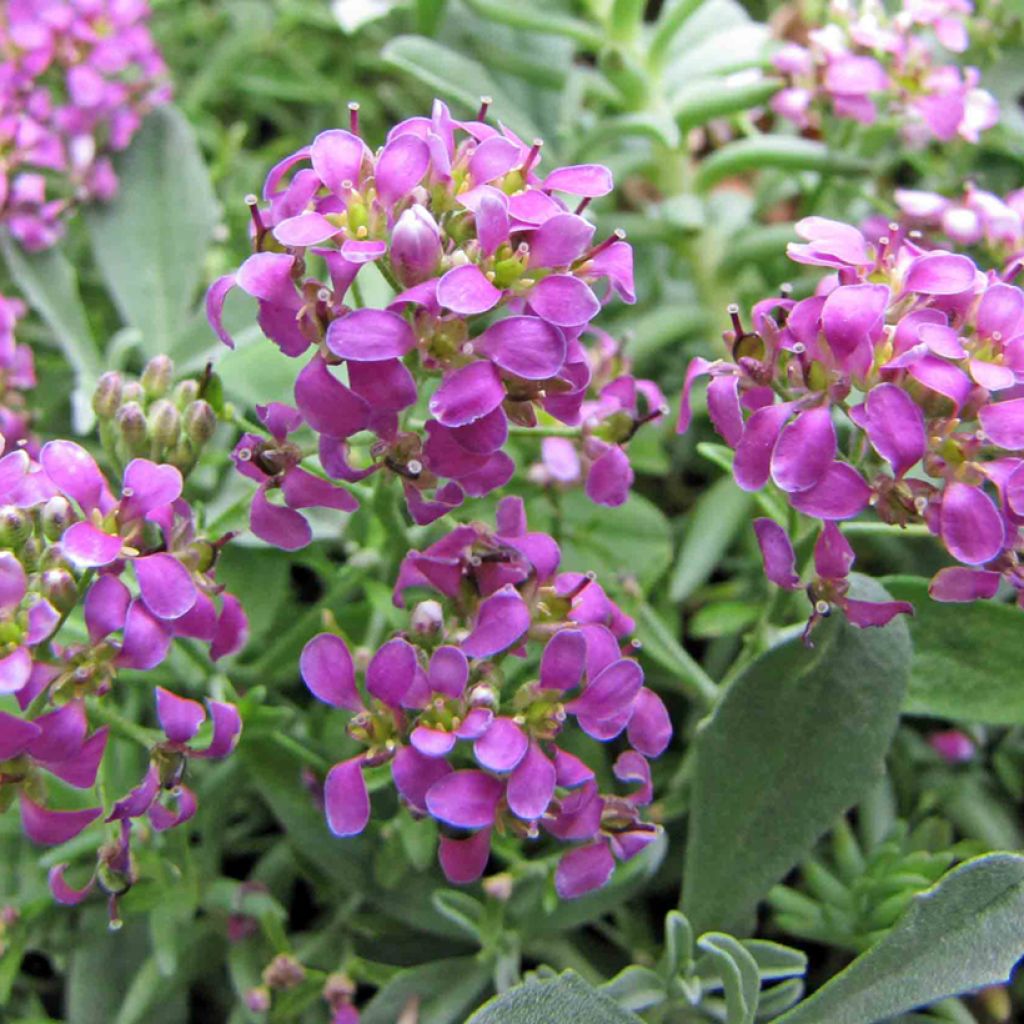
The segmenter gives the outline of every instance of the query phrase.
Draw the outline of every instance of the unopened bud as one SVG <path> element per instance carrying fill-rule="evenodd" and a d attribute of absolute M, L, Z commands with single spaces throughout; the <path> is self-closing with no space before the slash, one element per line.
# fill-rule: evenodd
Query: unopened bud
<path fill-rule="evenodd" d="M 271 996 L 267 986 L 258 986 L 246 991 L 244 999 L 246 1007 L 252 1012 L 257 1013 L 265 1013 L 270 1009 L 271 1003 Z"/>
<path fill-rule="evenodd" d="M 192 402 L 185 410 L 183 420 L 185 433 L 192 442 L 200 447 L 208 442 L 212 437 L 217 427 L 217 417 L 211 405 L 204 400 L 200 399 Z"/>
<path fill-rule="evenodd" d="M 304 981 L 306 974 L 305 969 L 294 956 L 287 954 L 279 954 L 263 969 L 262 976 L 264 983 L 271 989 L 287 989 L 296 987 Z"/>
<path fill-rule="evenodd" d="M 197 458 L 197 453 L 188 441 L 182 440 L 169 451 L 164 453 L 164 459 L 180 471 L 183 476 L 187 476 L 194 466 Z"/>
<path fill-rule="evenodd" d="M 417 604 L 411 613 L 411 628 L 417 635 L 426 636 L 437 634 L 443 627 L 443 611 L 440 603 L 434 600 L 426 600 Z"/>
<path fill-rule="evenodd" d="M 200 393 L 200 386 L 197 380 L 190 378 L 180 382 L 175 386 L 172 397 L 179 409 L 185 410 L 187 406 L 198 398 Z"/>
<path fill-rule="evenodd" d="M 391 265 L 400 282 L 407 288 L 427 280 L 434 275 L 442 255 L 440 231 L 433 217 L 425 207 L 417 204 L 410 207 L 399 218 L 392 233 L 390 252 Z"/>
<path fill-rule="evenodd" d="M 99 419 L 109 419 L 114 417 L 121 403 L 123 390 L 123 382 L 119 373 L 115 371 L 108 371 L 101 376 L 98 381 L 92 397 L 92 408 Z"/>
<path fill-rule="evenodd" d="M 41 578 L 41 587 L 43 595 L 60 613 L 66 614 L 76 605 L 78 598 L 78 592 L 74 577 L 65 569 L 55 569 L 45 571 Z"/>
<path fill-rule="evenodd" d="M 160 398 L 166 395 L 172 384 L 174 372 L 174 363 L 168 356 L 160 354 L 153 357 L 147 364 L 143 371 L 140 380 L 144 393 L 150 398 Z"/>
<path fill-rule="evenodd" d="M 159 399 L 150 406 L 148 417 L 149 429 L 153 441 L 158 445 L 165 448 L 172 448 L 179 440 L 181 425 L 181 416 L 176 406 L 167 399 Z"/>
<path fill-rule="evenodd" d="M 496 711 L 500 703 L 498 691 L 491 683 L 478 683 L 472 687 L 468 695 L 468 704 L 474 708 L 481 707 Z"/>
<path fill-rule="evenodd" d="M 25 511 L 9 504 L 0 509 L 0 547 L 10 549 L 17 549 L 21 547 L 32 533 L 33 526 L 31 518 Z"/>
<path fill-rule="evenodd" d="M 49 541 L 57 541 L 69 525 L 73 522 L 75 517 L 69 502 L 62 496 L 58 495 L 49 499 L 44 506 L 42 512 L 42 523 L 44 534 Z"/>
<path fill-rule="evenodd" d="M 121 395 L 121 400 L 122 404 L 133 401 L 141 403 L 145 397 L 143 389 L 140 383 L 135 379 L 124 382 Z"/>
<path fill-rule="evenodd" d="M 145 414 L 140 404 L 134 400 L 120 406 L 116 416 L 116 423 L 121 436 L 130 454 L 141 454 L 145 447 L 147 436 L 147 426 Z"/>

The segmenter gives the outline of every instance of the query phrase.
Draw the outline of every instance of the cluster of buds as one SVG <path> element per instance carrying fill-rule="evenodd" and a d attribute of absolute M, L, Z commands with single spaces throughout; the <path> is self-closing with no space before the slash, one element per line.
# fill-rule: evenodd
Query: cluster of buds
<path fill-rule="evenodd" d="M 149 8 L 145 0 L 8 0 L 0 17 L 0 221 L 27 249 L 46 249 L 62 235 L 62 216 L 77 203 L 111 199 L 118 183 L 109 155 L 128 146 L 147 111 L 171 98 L 164 62 L 147 27 Z"/>
<path fill-rule="evenodd" d="M 626 500 L 633 475 L 626 452 L 629 442 L 642 425 L 667 414 L 669 405 L 655 381 L 634 378 L 630 361 L 618 341 L 604 331 L 591 328 L 594 343 L 586 349 L 591 366 L 591 379 L 587 396 L 581 407 L 581 430 L 578 437 L 548 436 L 541 443 L 541 461 L 529 469 L 530 479 L 544 486 L 573 487 L 584 481 L 586 495 L 597 503 L 615 507 Z"/>
<path fill-rule="evenodd" d="M 316 698 L 351 713 L 346 732 L 363 750 L 331 768 L 323 792 L 328 823 L 336 836 L 353 836 L 366 829 L 371 811 L 364 771 L 387 762 L 400 798 L 415 816 L 431 816 L 443 826 L 438 859 L 447 878 L 458 885 L 476 881 L 487 867 L 493 832 L 536 840 L 543 833 L 574 846 L 560 858 L 554 882 L 561 897 L 575 898 L 608 882 L 617 859 L 630 859 L 657 837 L 658 827 L 642 819 L 641 808 L 653 799 L 648 759 L 661 755 L 672 737 L 669 716 L 659 697 L 648 688 L 627 638 L 634 625 L 590 575 L 559 571 L 560 551 L 552 537 L 528 531 L 521 499 L 509 497 L 498 505 L 496 530 L 478 523 L 460 525 L 427 549 L 406 555 L 394 592 L 395 604 L 404 608 L 408 592 L 431 594 L 412 608 L 410 629 L 385 643 L 366 661 L 364 687 L 357 686 L 356 663 L 342 637 L 322 632 L 305 647 L 300 666 L 303 679 Z M 615 778 L 633 788 L 627 795 L 600 793 L 593 768 L 563 748 L 564 732 L 577 729 L 598 742 L 629 739 L 612 766 Z"/>
<path fill-rule="evenodd" d="M 693 360 L 684 386 L 679 431 L 688 428 L 690 390 L 696 377 L 709 374 L 708 409 L 714 427 L 735 452 L 733 471 L 739 487 L 755 492 L 773 483 L 795 510 L 824 523 L 815 553 L 817 575 L 809 590 L 818 617 L 837 604 L 857 625 L 878 625 L 911 606 L 899 601 L 880 604 L 849 600 L 845 589 L 853 552 L 834 524 L 870 509 L 883 522 L 896 525 L 925 524 L 959 564 L 940 569 L 931 582 L 931 596 L 940 601 L 968 601 L 995 595 L 1002 578 L 1015 588 L 1024 606 L 1024 535 L 1024 399 L 1017 397 L 1024 379 L 1024 292 L 960 253 L 922 249 L 895 224 L 874 243 L 852 226 L 813 216 L 796 224 L 804 243 L 790 243 L 788 254 L 794 262 L 833 269 L 808 299 L 770 298 L 753 307 L 753 330 L 744 330 L 737 309 L 732 310 L 734 330 L 726 334 L 731 360 Z M 792 546 L 781 525 L 763 519 L 757 529 L 770 579 L 782 586 L 797 587 Z"/>
<path fill-rule="evenodd" d="M 942 52 L 963 53 L 969 45 L 968 20 L 974 8 L 970 0 L 903 0 L 897 13 L 889 15 L 880 0 L 832 0 L 829 24 L 810 31 L 808 47 L 788 42 L 774 55 L 773 64 L 786 77 L 787 85 L 771 99 L 773 111 L 803 128 L 818 127 L 820 108 L 829 108 L 834 116 L 872 125 L 881 113 L 896 117 L 908 142 L 922 144 L 933 138 L 945 142 L 959 137 L 975 144 L 981 133 L 997 124 L 1000 110 L 994 96 L 980 87 L 977 68 L 940 63 Z"/>
<path fill-rule="evenodd" d="M 895 200 L 909 227 L 957 246 L 977 247 L 983 250 L 992 265 L 1004 268 L 1003 277 L 1011 280 L 1024 263 L 1024 188 L 1013 191 L 1003 198 L 968 183 L 961 198 L 951 199 L 937 193 L 915 190 L 895 190 Z"/>
<path fill-rule="evenodd" d="M 7 298 L 0 295 L 0 433 L 5 439 L 8 447 L 25 446 L 33 454 L 38 448 L 30 433 L 31 418 L 22 392 L 36 388 L 36 379 L 33 355 L 28 345 L 16 343 L 15 328 L 19 319 L 25 315 L 25 306 L 20 300 Z"/>
<path fill-rule="evenodd" d="M 123 467 L 136 457 L 174 466 L 186 477 L 192 469 L 217 428 L 217 415 L 211 403 L 203 396 L 212 377 L 208 372 L 201 379 L 187 378 L 174 385 L 174 364 L 167 355 L 158 355 L 149 360 L 138 380 L 115 371 L 108 371 L 100 377 L 92 401 L 104 450 L 115 465 Z"/>
<path fill-rule="evenodd" d="M 82 790 L 92 789 L 109 740 L 106 726 L 90 732 L 88 705 L 110 692 L 120 669 L 152 669 L 164 659 L 175 636 L 208 642 L 213 659 L 239 650 L 246 638 L 246 618 L 237 600 L 214 581 L 218 550 L 227 538 L 212 542 L 197 536 L 190 507 L 181 497 L 182 477 L 176 468 L 136 458 L 127 465 L 118 497 L 90 454 L 75 442 L 59 440 L 44 444 L 36 461 L 22 447 L 0 458 L 0 693 L 12 695 L 21 713 L 0 712 L 0 801 L 5 807 L 18 800 L 25 834 L 36 843 L 57 844 L 70 840 L 104 813 L 102 806 L 66 810 L 51 808 L 49 776 Z M 205 716 L 200 705 L 160 691 L 157 711 L 167 739 L 152 749 L 153 767 L 141 786 L 111 808 L 107 817 L 117 830 L 117 839 L 101 849 L 96 879 L 114 897 L 131 882 L 128 836 L 132 819 L 146 813 L 154 829 L 166 829 L 190 817 L 195 801 L 179 782 L 188 755 L 217 757 L 228 753 L 240 726 L 233 707 L 210 702 L 214 736 L 208 749 L 186 748 Z M 60 869 L 50 877 L 55 896 L 65 902 L 75 902 L 89 890 L 70 890 Z M 85 627 L 62 637 L 66 623 L 79 610 Z M 174 810 L 160 802 L 168 792 Z"/>
<path fill-rule="evenodd" d="M 352 483 L 380 470 L 399 477 L 412 518 L 422 525 L 508 482 L 516 466 L 504 449 L 510 430 L 557 424 L 579 428 L 592 374 L 583 340 L 592 320 L 613 293 L 634 302 L 631 249 L 619 232 L 596 244 L 585 206 L 612 191 L 612 174 L 602 165 L 576 165 L 540 175 L 541 143 L 525 144 L 505 128 L 495 129 L 483 120 L 455 121 L 444 104 L 436 101 L 431 117 L 414 117 L 392 128 L 385 146 L 374 153 L 359 136 L 356 105 L 349 130 L 328 130 L 270 170 L 261 204 L 252 196 L 254 256 L 212 285 L 206 302 L 212 325 L 225 344 L 233 344 L 221 321 L 225 296 L 236 287 L 257 299 L 261 330 L 287 355 L 306 360 L 294 383 L 295 409 L 266 423 L 271 439 L 244 438 L 238 456 L 263 483 L 254 512 L 254 532 L 273 543 L 293 544 L 304 532 L 287 489 L 299 456 L 283 436 L 303 423 L 319 435 L 320 465 L 331 479 Z M 588 459 L 601 466 L 590 494 L 608 505 L 623 502 L 633 474 L 620 446 L 647 414 L 623 396 L 617 414 L 630 425 L 590 436 Z M 396 292 L 384 308 L 361 307 L 357 274 L 370 263 Z M 328 508 L 343 500 L 329 487 L 320 489 Z M 270 504 L 266 496 L 281 488 L 287 508 Z"/>

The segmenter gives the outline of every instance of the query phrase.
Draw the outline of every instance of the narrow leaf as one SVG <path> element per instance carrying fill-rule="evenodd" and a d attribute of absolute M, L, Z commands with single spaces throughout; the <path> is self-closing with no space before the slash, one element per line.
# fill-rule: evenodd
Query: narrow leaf
<path fill-rule="evenodd" d="M 864 160 L 847 154 L 833 152 L 820 142 L 791 136 L 763 135 L 729 142 L 702 161 L 696 177 L 696 185 L 699 190 L 706 190 L 726 178 L 756 170 L 773 169 L 791 171 L 813 171 L 824 174 L 863 174 L 868 167 Z"/>
<path fill-rule="evenodd" d="M 545 979 L 531 978 L 521 985 L 490 1001 L 467 1020 L 466 1024 L 549 1024 L 556 1021 L 560 1024 L 639 1024 L 639 1018 L 618 1006 L 612 999 L 592 988 L 573 972 L 567 971 L 557 977 Z"/>

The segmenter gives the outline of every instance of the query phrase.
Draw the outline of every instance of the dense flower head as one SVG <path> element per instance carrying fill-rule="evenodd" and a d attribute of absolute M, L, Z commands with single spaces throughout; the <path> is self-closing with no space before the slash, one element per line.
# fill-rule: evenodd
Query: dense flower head
<path fill-rule="evenodd" d="M 958 137 L 973 143 L 999 120 L 999 107 L 993 95 L 979 87 L 978 69 L 943 62 L 945 53 L 963 53 L 969 45 L 969 20 L 974 9 L 970 0 L 904 0 L 893 14 L 878 0 L 838 0 L 830 5 L 828 24 L 811 30 L 807 47 L 788 42 L 776 54 L 772 61 L 788 84 L 772 98 L 772 110 L 803 128 L 818 124 L 822 107 L 834 116 L 872 125 L 880 116 L 896 116 L 906 140 L 915 144 L 935 139 L 946 142 Z"/>
<path fill-rule="evenodd" d="M 100 806 L 61 810 L 49 806 L 47 778 L 51 775 L 82 791 L 93 788 L 109 735 L 105 727 L 90 731 L 88 707 L 110 691 L 121 669 L 149 670 L 163 661 L 175 636 L 206 642 L 214 659 L 239 650 L 246 637 L 246 618 L 239 602 L 213 578 L 218 554 L 227 537 L 210 542 L 197 533 L 191 508 L 181 496 L 182 478 L 177 468 L 137 458 L 129 462 L 116 492 L 91 455 L 74 441 L 56 440 L 43 445 L 37 461 L 19 447 L 0 458 L 0 694 L 10 695 L 20 712 L 0 710 L 0 800 L 5 806 L 18 799 L 25 834 L 36 843 L 57 844 L 74 837 L 103 813 Z M 159 690 L 157 711 L 168 740 L 151 751 L 155 766 L 141 787 L 115 806 L 110 822 L 126 821 L 145 813 L 157 831 L 188 820 L 195 800 L 179 783 L 186 755 L 220 757 L 229 752 L 241 725 L 231 705 L 210 702 L 214 738 L 206 749 L 189 745 L 205 716 L 200 705 Z M 130 884 L 129 827 L 117 826 L 118 841 L 101 849 L 97 877 L 113 895 L 112 871 L 126 888 Z M 75 902 L 77 898 L 59 871 L 51 875 L 51 887 L 62 902 Z M 73 614 L 79 623 L 67 638 L 61 631 Z M 171 790 L 172 810 L 160 800 L 165 790 Z"/>
<path fill-rule="evenodd" d="M 0 20 L 0 222 L 28 249 L 50 247 L 62 234 L 62 216 L 77 203 L 110 199 L 116 192 L 118 182 L 109 156 L 128 145 L 147 111 L 171 98 L 166 68 L 148 28 L 149 8 L 145 0 L 8 0 Z"/>
<path fill-rule="evenodd" d="M 731 360 L 693 360 L 688 370 L 679 425 L 680 432 L 688 427 L 690 390 L 697 376 L 711 376 L 706 399 L 712 424 L 735 453 L 733 472 L 739 487 L 754 492 L 773 484 L 795 510 L 823 523 L 813 597 L 819 613 L 834 603 L 859 625 L 876 625 L 902 610 L 899 601 L 870 609 L 846 600 L 841 586 L 854 555 L 834 524 L 870 511 L 883 522 L 902 526 L 919 522 L 938 537 L 957 564 L 938 571 L 931 584 L 932 597 L 947 602 L 994 596 L 1002 578 L 1015 587 L 1024 606 L 1024 572 L 1019 561 L 1024 548 L 1024 320 L 1024 292 L 992 271 L 982 272 L 967 255 L 919 246 L 897 225 L 873 242 L 852 226 L 814 216 L 796 225 L 803 242 L 788 246 L 792 261 L 833 270 L 808 299 L 768 298 L 753 308 L 753 329 L 747 332 L 734 308 L 734 329 L 725 336 L 732 350 Z M 778 524 L 767 523 L 758 530 L 770 577 L 783 586 L 797 585 L 788 539 Z"/>
<path fill-rule="evenodd" d="M 294 409 L 271 405 L 259 413 L 271 439 L 245 438 L 236 459 L 258 469 L 262 485 L 252 513 L 257 534 L 272 519 L 297 542 L 305 531 L 288 491 L 299 454 L 281 449 L 286 435 L 305 425 L 319 435 L 320 466 L 334 480 L 352 483 L 380 470 L 400 478 L 412 519 L 423 525 L 509 481 L 516 465 L 503 449 L 511 429 L 556 425 L 581 431 L 592 376 L 587 347 L 593 319 L 612 295 L 634 302 L 631 248 L 618 233 L 598 242 L 584 211 L 589 202 L 612 191 L 612 175 L 601 165 L 578 165 L 541 172 L 542 144 L 526 144 L 506 128 L 494 128 L 484 120 L 456 121 L 443 103 L 436 101 L 431 117 L 414 117 L 392 128 L 385 145 L 375 152 L 359 136 L 356 110 L 349 130 L 328 130 L 270 170 L 260 202 L 252 196 L 254 252 L 237 271 L 212 284 L 207 301 L 211 322 L 223 342 L 233 344 L 222 322 L 224 298 L 235 287 L 258 299 L 260 328 L 287 355 L 304 360 L 294 386 Z M 614 400 L 627 426 L 589 434 L 592 462 L 615 447 L 613 482 L 590 491 L 596 501 L 614 505 L 623 501 L 631 477 L 621 446 L 651 409 L 625 393 Z M 362 305 L 359 273 L 385 279 L 395 293 L 379 308 Z M 329 488 L 319 489 L 328 508 L 342 500 Z M 285 509 L 268 502 L 268 493 L 284 491 Z"/>
<path fill-rule="evenodd" d="M 18 322 L 25 314 L 25 307 L 21 300 L 0 296 L 0 436 L 4 437 L 9 448 L 20 445 L 26 446 L 30 452 L 37 452 L 37 445 L 30 432 L 30 415 L 23 392 L 35 389 L 36 378 L 33 354 L 29 346 L 16 342 L 15 329 Z"/>
<path fill-rule="evenodd" d="M 560 551 L 551 536 L 528 531 L 521 499 L 505 498 L 498 506 L 496 529 L 477 523 L 459 525 L 432 546 L 406 555 L 394 590 L 395 603 L 402 608 L 412 594 L 422 599 L 411 609 L 410 629 L 386 642 L 366 661 L 363 687 L 357 685 L 357 661 L 340 635 L 321 633 L 308 643 L 301 658 L 302 677 L 316 698 L 352 713 L 346 731 L 364 750 L 329 771 L 324 794 L 328 824 L 338 837 L 359 834 L 370 820 L 370 803 L 363 772 L 370 767 L 388 763 L 400 798 L 416 816 L 431 816 L 444 827 L 438 858 L 449 881 L 474 882 L 486 869 L 493 831 L 536 840 L 542 833 L 575 845 L 562 856 L 555 878 L 559 894 L 573 898 L 606 883 L 617 859 L 629 859 L 655 839 L 659 828 L 642 819 L 639 810 L 653 798 L 648 759 L 659 756 L 670 742 L 671 725 L 663 702 L 648 688 L 627 638 L 634 625 L 590 575 L 559 571 Z M 630 790 L 623 795 L 600 793 L 593 768 L 561 746 L 564 732 L 573 728 L 600 742 L 629 740 L 614 762 L 613 775 Z"/>

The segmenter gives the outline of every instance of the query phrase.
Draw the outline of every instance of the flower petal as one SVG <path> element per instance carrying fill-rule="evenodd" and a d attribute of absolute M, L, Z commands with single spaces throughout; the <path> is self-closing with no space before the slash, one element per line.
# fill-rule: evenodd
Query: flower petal
<path fill-rule="evenodd" d="M 536 742 L 531 742 L 528 751 L 509 778 L 506 795 L 509 808 L 518 818 L 528 821 L 535 821 L 545 814 L 554 796 L 556 781 L 556 768 Z"/>
<path fill-rule="evenodd" d="M 20 798 L 20 805 L 22 826 L 27 838 L 36 843 L 46 845 L 57 845 L 73 838 L 101 815 L 101 808 L 66 811 L 50 810 L 35 803 L 22 792 Z"/>
<path fill-rule="evenodd" d="M 796 556 L 791 542 L 785 530 L 773 520 L 766 518 L 759 518 L 754 521 L 753 525 L 761 551 L 766 575 L 770 581 L 783 588 L 792 590 L 799 589 L 800 579 L 796 572 Z"/>
<path fill-rule="evenodd" d="M 742 490 L 753 491 L 761 490 L 767 483 L 770 477 L 772 453 L 784 424 L 792 411 L 791 403 L 782 403 L 765 406 L 755 411 L 748 420 L 736 449 L 733 470 L 737 484 Z"/>
<path fill-rule="evenodd" d="M 979 420 L 986 435 L 993 444 L 1010 451 L 1024 450 L 1024 397 L 1000 402 L 989 402 L 982 407 L 979 413 Z"/>
<path fill-rule="evenodd" d="M 529 745 L 529 740 L 522 728 L 510 718 L 497 716 L 485 734 L 474 742 L 474 756 L 481 766 L 495 772 L 507 772 L 516 767 L 525 755 Z"/>
<path fill-rule="evenodd" d="M 783 490 L 789 492 L 806 491 L 820 481 L 832 463 L 836 452 L 836 434 L 829 408 L 824 405 L 801 412 L 782 430 L 772 452 L 770 466 L 772 479 Z"/>
<path fill-rule="evenodd" d="M 980 599 L 989 599 L 995 596 L 998 590 L 1001 578 L 1000 573 L 994 571 L 976 570 L 958 566 L 951 566 L 939 570 L 932 579 L 929 585 L 929 594 L 932 599 L 941 602 L 969 602 Z"/>
<path fill-rule="evenodd" d="M 441 836 L 439 844 L 438 855 L 440 864 L 447 880 L 453 884 L 460 885 L 470 884 L 478 879 L 486 868 L 490 853 L 491 828 L 483 828 L 467 838 L 459 839 L 447 836 Z"/>
<path fill-rule="evenodd" d="M 544 278 L 529 291 L 528 298 L 531 309 L 542 319 L 561 327 L 579 327 L 589 323 L 600 311 L 601 304 L 586 283 L 571 274 L 555 274 Z"/>
<path fill-rule="evenodd" d="M 395 638 L 381 646 L 371 660 L 366 673 L 366 688 L 371 695 L 393 707 L 398 707 L 412 683 L 418 665 L 415 648 L 402 638 Z"/>
<path fill-rule="evenodd" d="M 540 686 L 547 689 L 570 690 L 579 685 L 586 666 L 586 640 L 581 630 L 568 628 L 556 632 L 546 645 L 542 655 L 540 669 Z"/>
<path fill-rule="evenodd" d="M 659 696 L 644 686 L 637 695 L 627 731 L 627 737 L 631 745 L 644 756 L 654 758 L 660 756 L 668 746 L 673 732 L 671 720 L 664 703 Z"/>
<path fill-rule="evenodd" d="M 430 411 L 445 427 L 460 427 L 480 419 L 499 407 L 505 399 L 505 388 L 497 371 L 491 363 L 482 361 L 467 365 L 449 374 L 431 398 L 429 404 Z"/>
<path fill-rule="evenodd" d="M 335 707 L 340 707 L 355 711 L 362 710 L 363 704 L 356 687 L 354 663 L 348 647 L 342 638 L 332 634 L 321 633 L 311 639 L 305 646 L 300 657 L 300 673 L 306 685 L 316 698 Z"/>
<path fill-rule="evenodd" d="M 503 369 L 527 380 L 545 380 L 555 376 L 565 363 L 567 347 L 565 337 L 557 327 L 535 316 L 512 316 L 499 321 L 487 329 L 474 343 L 475 350 Z"/>
<path fill-rule="evenodd" d="M 324 800 L 328 826 L 333 834 L 342 838 L 357 835 L 365 829 L 370 817 L 370 801 L 363 774 L 361 757 L 357 757 L 333 766 L 326 777 L 324 788 Z"/>
<path fill-rule="evenodd" d="M 326 341 L 327 347 L 339 357 L 357 362 L 373 362 L 402 358 L 416 346 L 416 337 L 409 323 L 396 313 L 389 310 L 366 308 L 355 310 L 333 321 L 328 328 Z"/>
<path fill-rule="evenodd" d="M 530 626 L 531 618 L 530 612 L 524 600 L 512 585 L 507 585 L 482 602 L 478 610 L 473 630 L 460 646 L 465 654 L 474 658 L 486 658 L 505 650 L 522 637 Z"/>
<path fill-rule="evenodd" d="M 947 484 L 943 493 L 939 522 L 941 536 L 946 547 L 955 558 L 968 565 L 982 564 L 994 558 L 1002 551 L 1005 540 L 1005 526 L 1002 515 L 989 497 L 980 489 L 954 481 Z"/>
<path fill-rule="evenodd" d="M 428 811 L 435 819 L 457 828 L 476 829 L 487 827 L 493 823 L 498 803 L 505 787 L 502 782 L 482 771 L 470 769 L 455 771 L 435 782 L 427 791 L 425 801 Z"/>
<path fill-rule="evenodd" d="M 159 618 L 167 620 L 180 618 L 195 605 L 197 598 L 197 589 L 190 572 L 178 559 L 168 553 L 158 553 L 136 558 L 132 561 L 138 582 L 142 599 L 151 612 Z"/>
<path fill-rule="evenodd" d="M 563 855 L 557 867 L 555 877 L 555 886 L 558 896 L 563 899 L 575 899 L 604 886 L 610 879 L 615 867 L 614 858 L 607 844 L 602 840 L 588 845 L 576 848 Z"/>
<path fill-rule="evenodd" d="M 451 766 L 442 758 L 424 756 L 413 747 L 403 746 L 398 750 L 391 764 L 392 777 L 400 796 L 412 809 L 422 814 L 427 814 L 426 794 L 433 784 L 451 773 Z"/>
<path fill-rule="evenodd" d="M 873 447 L 891 465 L 895 476 L 901 477 L 924 456 L 927 443 L 923 413 L 914 401 L 904 390 L 893 384 L 883 383 L 871 389 L 865 403 L 865 421 L 864 428 Z"/>
<path fill-rule="evenodd" d="M 440 280 L 437 287 L 437 301 L 444 307 L 460 315 L 469 316 L 484 313 L 494 308 L 502 298 L 503 292 L 494 286 L 475 264 L 465 264 L 448 271 Z"/>
<path fill-rule="evenodd" d="M 791 496 L 791 504 L 797 510 L 812 517 L 825 520 L 840 520 L 852 518 L 866 507 L 871 497 L 871 488 L 854 468 L 845 463 L 834 462 L 822 478 L 814 487 Z"/>
<path fill-rule="evenodd" d="M 157 716 L 161 726 L 170 741 L 176 743 L 186 743 L 193 738 L 206 719 L 206 712 L 202 705 L 196 701 L 181 697 L 161 687 L 155 688 Z"/>

